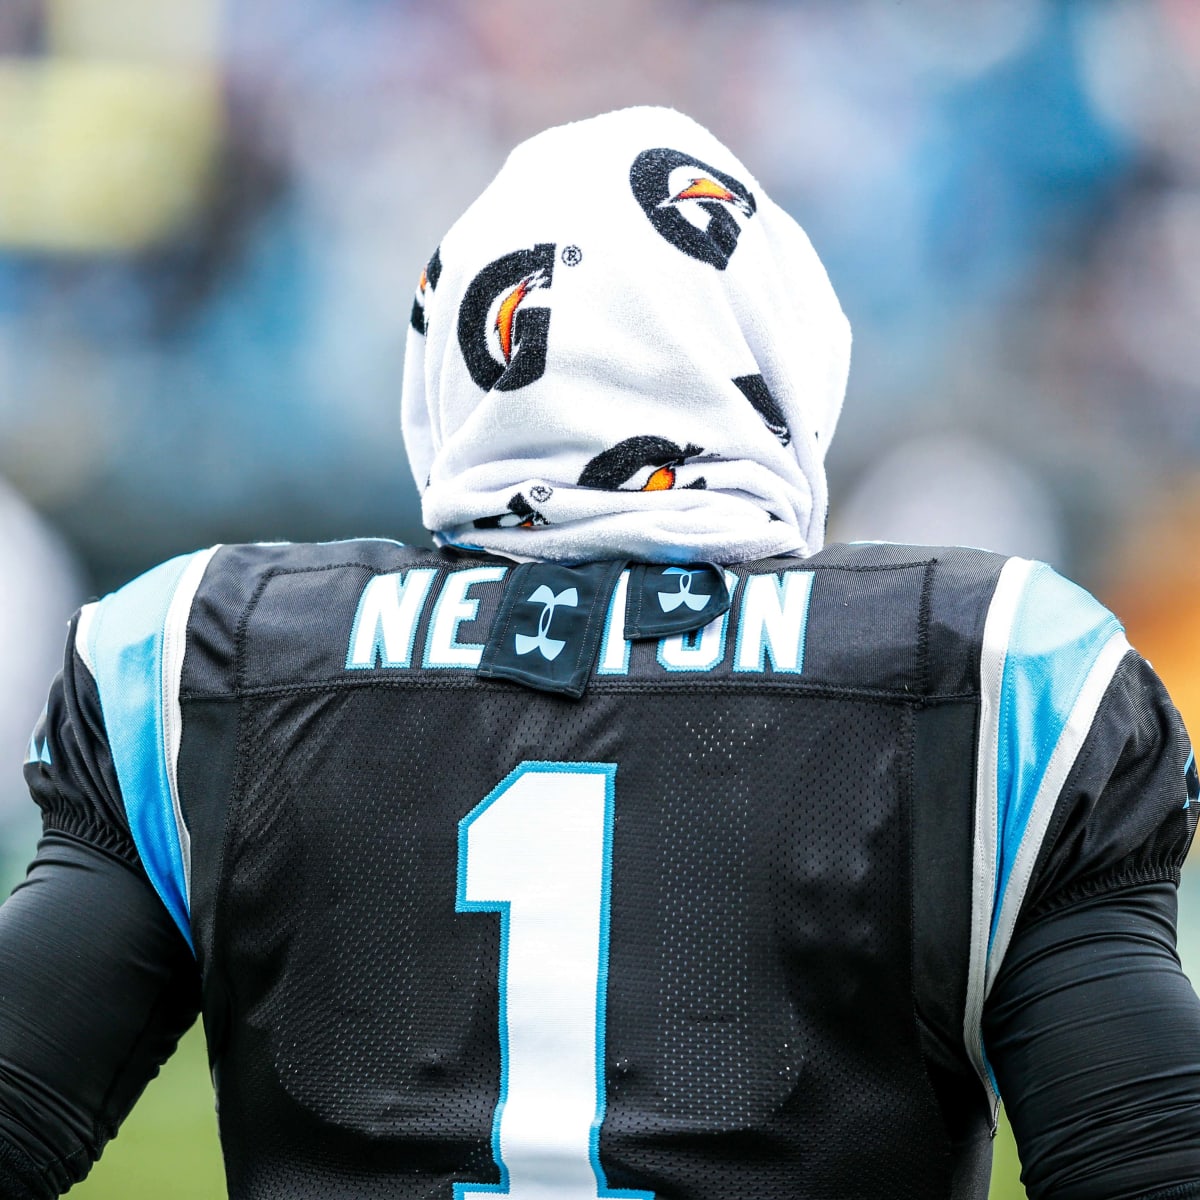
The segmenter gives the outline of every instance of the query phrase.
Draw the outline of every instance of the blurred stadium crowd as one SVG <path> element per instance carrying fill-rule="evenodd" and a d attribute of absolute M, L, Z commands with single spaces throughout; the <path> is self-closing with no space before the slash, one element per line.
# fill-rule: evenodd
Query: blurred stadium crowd
<path fill-rule="evenodd" d="M 1200 42 L 1200 6 L 1192 0 L 729 0 L 440 0 L 172 0 L 3 0 L 0 28 L 0 758 L 19 762 L 72 607 L 170 554 L 217 541 L 380 535 L 420 539 L 420 520 L 398 430 L 399 379 L 414 282 L 445 227 L 478 192 L 516 141 L 549 124 L 637 102 L 672 103 L 711 127 L 809 231 L 856 331 L 850 393 L 830 464 L 835 537 L 971 543 L 1048 559 L 1113 605 L 1200 730 Z M 0 802 L 17 800 L 19 777 L 4 771 Z"/>

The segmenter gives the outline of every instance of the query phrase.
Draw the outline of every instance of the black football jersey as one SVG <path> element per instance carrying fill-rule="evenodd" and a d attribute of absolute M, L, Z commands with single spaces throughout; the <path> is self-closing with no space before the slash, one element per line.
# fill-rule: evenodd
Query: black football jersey
<path fill-rule="evenodd" d="M 506 597 L 516 566 L 486 555 L 365 541 L 220 547 L 167 562 L 79 614 L 65 677 L 31 745 L 29 771 L 52 829 L 113 847 L 139 863 L 198 963 L 230 1194 L 236 1200 L 513 1196 L 514 1200 L 984 1198 L 997 1093 L 981 1030 L 985 1004 L 1020 919 L 1136 882 L 1175 879 L 1196 819 L 1179 719 L 1110 612 L 1043 564 L 968 550 L 865 545 L 724 568 L 729 608 L 702 628 L 661 638 L 626 639 L 632 567 L 612 576 L 589 607 L 580 589 L 543 584 Z M 584 663 L 587 685 L 578 699 L 479 672 L 493 651 L 521 664 Z M 665 611 L 703 604 L 703 577 L 666 565 L 637 576 Z M 90 694 L 97 721 L 66 720 L 62 689 Z M 1157 741 L 1131 749 L 1130 708 L 1152 715 Z M 575 636 L 590 639 L 590 654 L 573 659 Z M 1135 749 L 1144 770 L 1121 769 Z"/>

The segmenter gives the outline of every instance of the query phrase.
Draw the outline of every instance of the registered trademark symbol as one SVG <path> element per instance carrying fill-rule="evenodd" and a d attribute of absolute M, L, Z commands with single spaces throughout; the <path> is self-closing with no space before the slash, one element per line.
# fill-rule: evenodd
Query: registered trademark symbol
<path fill-rule="evenodd" d="M 561 256 L 562 262 L 569 267 L 573 267 L 579 264 L 582 260 L 582 252 L 578 246 L 574 245 L 568 245 L 563 250 Z"/>

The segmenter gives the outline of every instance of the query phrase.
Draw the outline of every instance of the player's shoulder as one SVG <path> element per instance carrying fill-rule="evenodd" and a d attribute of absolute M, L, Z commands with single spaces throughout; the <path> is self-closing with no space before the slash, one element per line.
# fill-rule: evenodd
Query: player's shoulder
<path fill-rule="evenodd" d="M 866 679 L 878 673 L 882 664 L 904 675 L 906 691 L 927 696 L 966 695 L 977 693 L 979 686 L 979 654 L 988 606 L 1007 559 L 1002 555 L 972 548 L 872 542 L 831 544 L 805 562 L 814 573 L 812 634 L 817 640 L 830 639 L 830 653 L 839 652 L 849 675 Z"/>
<path fill-rule="evenodd" d="M 944 597 L 948 604 L 959 609 L 975 608 L 986 604 L 1009 557 L 989 550 L 960 546 L 942 546 L 885 542 L 832 543 L 807 561 L 810 567 L 827 573 L 830 579 L 846 590 L 853 590 L 864 577 L 877 577 L 883 586 L 890 583 L 893 591 L 904 591 L 914 579 L 919 579 L 928 599 Z"/>
<path fill-rule="evenodd" d="M 459 555 L 454 551 L 444 551 L 409 545 L 388 538 L 354 538 L 325 542 L 265 542 L 221 545 L 176 559 L 171 562 L 204 561 L 203 582 L 198 594 L 204 600 L 224 607 L 241 608 L 273 580 L 314 574 L 333 575 L 344 571 L 361 575 L 401 570 L 418 565 L 449 566 Z"/>
<path fill-rule="evenodd" d="M 1123 629 L 1115 616 L 1087 591 L 1043 562 L 969 547 L 908 545 L 889 543 L 833 544 L 807 562 L 820 573 L 821 589 L 827 595 L 826 604 L 848 612 L 867 603 L 872 611 L 862 619 L 884 631 L 915 611 L 926 690 L 938 693 L 969 693 L 999 686 L 997 680 L 1006 674 L 1011 687 L 1021 677 L 1038 681 L 1043 691 L 1065 678 L 1067 692 L 1106 645 L 1111 656 Z"/>
<path fill-rule="evenodd" d="M 185 648 L 187 664 L 184 692 L 219 694 L 234 691 L 250 623 L 257 610 L 267 613 L 267 626 L 283 621 L 292 630 L 306 630 L 310 637 L 328 614 L 345 610 L 340 598 L 357 596 L 366 580 L 378 574 L 423 568 L 433 573 L 454 568 L 455 553 L 410 546 L 390 539 L 365 538 L 319 543 L 268 542 L 218 545 L 175 556 L 158 564 L 81 610 L 74 647 L 97 680 L 122 677 L 130 670 L 182 673 Z"/>

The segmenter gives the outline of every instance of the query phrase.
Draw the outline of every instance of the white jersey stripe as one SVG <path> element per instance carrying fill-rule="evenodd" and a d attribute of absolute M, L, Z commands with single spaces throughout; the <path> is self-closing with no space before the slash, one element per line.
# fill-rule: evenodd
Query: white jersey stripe
<path fill-rule="evenodd" d="M 217 545 L 194 555 L 180 578 L 172 595 L 163 628 L 162 672 L 162 713 L 165 763 L 170 796 L 182 859 L 186 902 L 190 912 L 190 884 L 191 864 L 190 837 L 181 807 L 177 777 L 178 760 L 182 734 L 182 719 L 180 693 L 186 645 L 186 632 L 193 602 L 206 568 L 220 546 Z"/>
<path fill-rule="evenodd" d="M 83 606 L 80 612 L 75 634 L 75 650 L 91 675 L 95 678 L 95 666 L 90 641 L 92 634 L 93 622 L 98 606 L 98 602 L 93 602 Z"/>
<path fill-rule="evenodd" d="M 980 666 L 981 688 L 974 823 L 970 953 L 964 1023 L 965 1045 L 995 1110 L 999 1100 L 984 1054 L 981 1028 L 988 963 L 988 951 L 997 883 L 997 856 L 999 821 L 998 768 L 1001 700 L 1005 662 L 1012 628 L 1026 584 L 1035 564 L 1029 560 L 1011 557 L 1002 568 L 985 623 Z"/>

